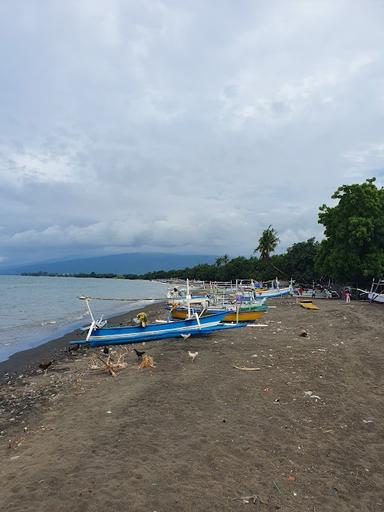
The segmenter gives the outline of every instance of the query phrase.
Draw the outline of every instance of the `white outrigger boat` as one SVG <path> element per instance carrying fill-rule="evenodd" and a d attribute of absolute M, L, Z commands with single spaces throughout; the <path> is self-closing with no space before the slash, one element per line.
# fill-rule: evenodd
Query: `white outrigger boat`
<path fill-rule="evenodd" d="M 368 299 L 372 302 L 384 303 L 384 279 L 379 279 L 376 283 L 373 279 L 372 283 L 371 288 L 369 292 L 367 292 Z"/>
<path fill-rule="evenodd" d="M 293 290 L 292 286 L 288 286 L 290 287 L 284 287 L 282 288 L 278 287 L 274 288 L 270 288 L 266 290 L 261 290 L 255 289 L 254 294 L 256 299 L 268 299 L 281 297 L 289 295 L 293 295 Z"/>

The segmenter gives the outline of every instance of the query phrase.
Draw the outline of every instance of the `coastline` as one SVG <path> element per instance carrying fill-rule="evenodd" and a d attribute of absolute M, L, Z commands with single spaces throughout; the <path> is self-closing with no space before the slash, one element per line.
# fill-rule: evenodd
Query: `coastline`
<path fill-rule="evenodd" d="M 10 376 L 14 376 L 22 374 L 27 374 L 37 369 L 40 363 L 54 360 L 59 361 L 68 355 L 69 341 L 80 340 L 85 338 L 86 333 L 77 328 L 59 337 L 54 338 L 34 347 L 14 353 L 7 360 L 0 362 L 0 382 L 5 379 L 8 380 Z M 153 320 L 157 317 L 156 315 L 160 316 L 164 310 L 164 302 L 161 302 L 138 308 L 107 318 L 108 323 L 124 323 L 129 321 L 141 311 L 145 311 L 150 319 Z"/>

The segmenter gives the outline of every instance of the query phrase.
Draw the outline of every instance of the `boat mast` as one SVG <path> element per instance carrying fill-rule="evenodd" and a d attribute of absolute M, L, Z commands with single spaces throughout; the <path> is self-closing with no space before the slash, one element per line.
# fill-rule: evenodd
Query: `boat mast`
<path fill-rule="evenodd" d="M 186 284 L 187 287 L 186 292 L 186 296 L 188 312 L 188 319 L 191 318 L 191 299 L 189 283 L 189 279 L 187 277 Z"/>

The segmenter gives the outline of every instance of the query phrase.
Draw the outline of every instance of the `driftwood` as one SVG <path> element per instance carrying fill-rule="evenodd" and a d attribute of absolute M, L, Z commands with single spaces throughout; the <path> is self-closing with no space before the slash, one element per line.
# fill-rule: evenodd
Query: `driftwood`
<path fill-rule="evenodd" d="M 128 352 L 125 350 L 119 353 L 115 351 L 111 351 L 108 355 L 107 359 L 102 358 L 101 356 L 97 356 L 91 360 L 91 366 L 90 364 L 91 369 L 106 370 L 111 376 L 115 377 L 118 371 L 122 369 L 127 367 L 127 363 L 123 361 L 124 358 Z M 101 366 L 99 362 L 103 363 Z"/>
<path fill-rule="evenodd" d="M 154 361 L 152 357 L 147 355 L 148 354 L 144 354 L 141 359 L 138 366 L 141 369 L 148 367 L 152 368 L 156 368 L 155 367 Z"/>
<path fill-rule="evenodd" d="M 243 367 L 235 366 L 234 364 L 233 368 L 244 371 L 260 371 L 261 369 L 262 368 L 247 367 Z"/>

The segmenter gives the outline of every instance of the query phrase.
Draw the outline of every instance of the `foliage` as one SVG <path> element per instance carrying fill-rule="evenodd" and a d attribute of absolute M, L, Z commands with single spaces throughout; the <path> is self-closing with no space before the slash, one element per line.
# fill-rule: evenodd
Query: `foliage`
<path fill-rule="evenodd" d="M 261 260 L 269 259 L 270 255 L 276 248 L 279 242 L 278 234 L 270 224 L 269 227 L 263 231 L 261 237 L 259 238 L 258 245 L 254 252 L 259 252 Z"/>
<path fill-rule="evenodd" d="M 224 266 L 228 264 L 230 260 L 230 258 L 226 253 L 225 255 L 218 257 L 215 262 L 215 265 L 218 267 Z"/>
<path fill-rule="evenodd" d="M 370 280 L 374 276 L 381 277 L 384 272 L 384 189 L 375 186 L 375 177 L 361 184 L 343 185 L 337 189 L 332 198 L 338 200 L 338 204 L 333 207 L 322 205 L 319 212 L 319 223 L 325 226 L 325 239 L 321 242 L 316 262 L 316 268 L 322 273 L 332 277 L 337 280 L 354 282 Z"/>
<path fill-rule="evenodd" d="M 320 244 L 313 238 L 307 239 L 307 241 L 296 243 L 287 249 L 283 262 L 285 273 L 291 276 L 295 281 L 299 281 L 303 283 L 309 284 L 313 281 L 317 281 L 319 276 L 315 272 L 315 262 L 319 249 Z"/>

